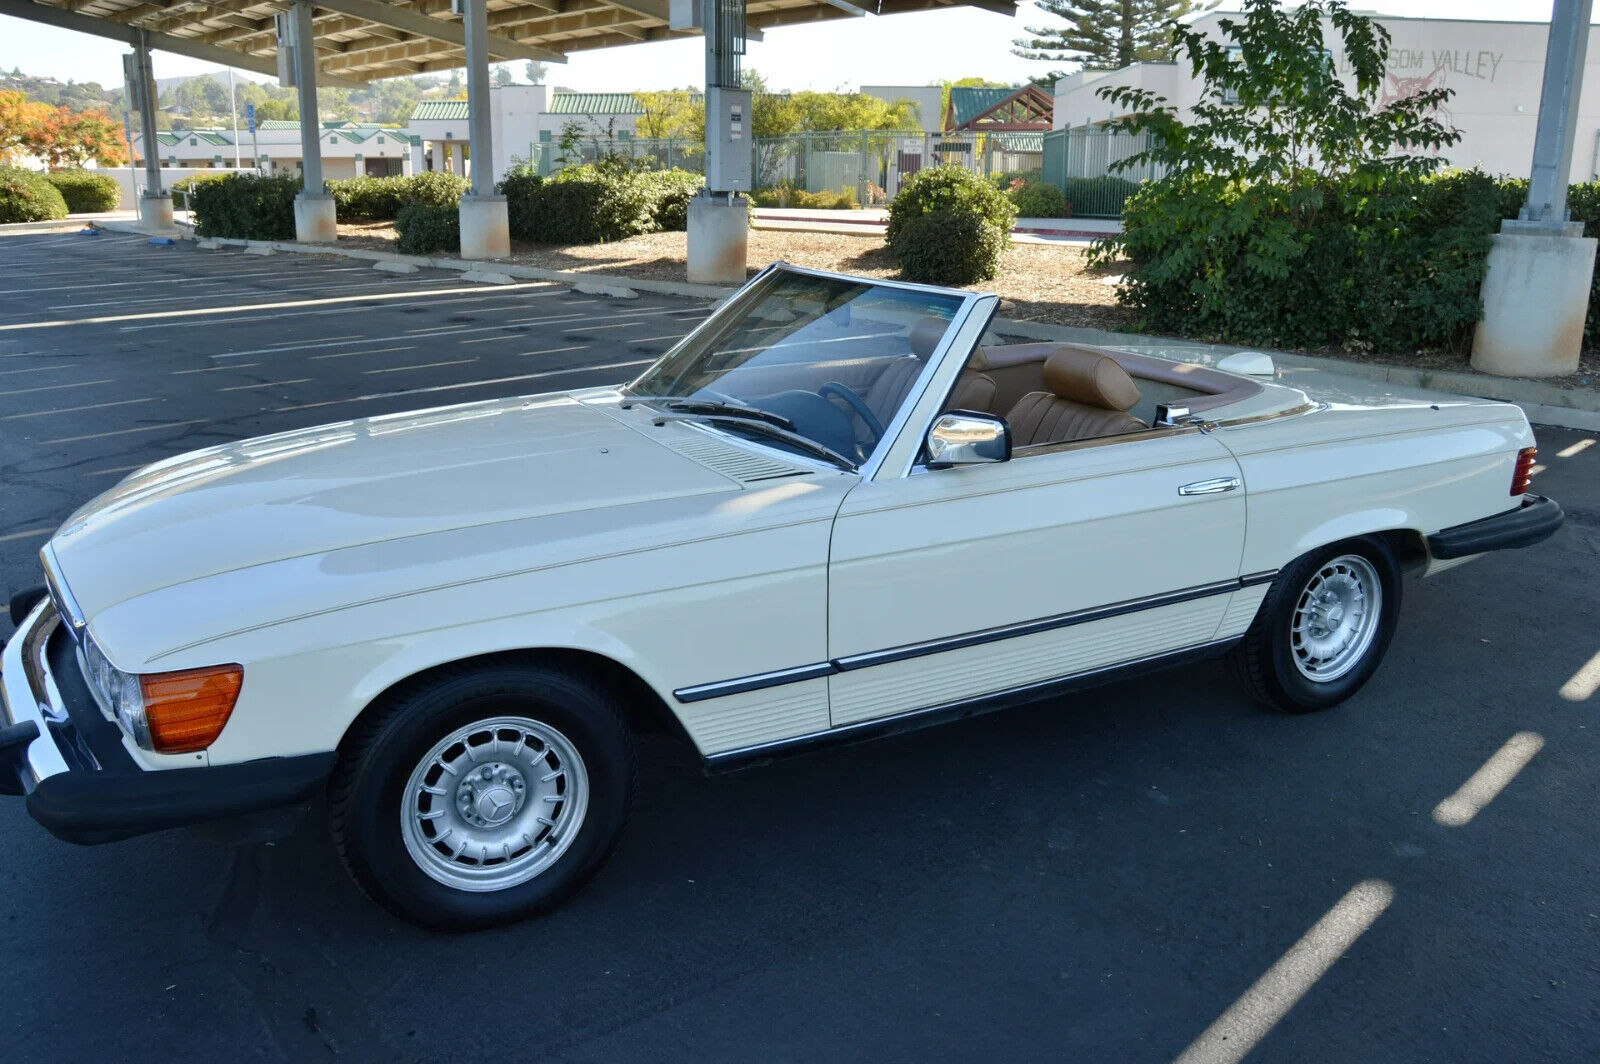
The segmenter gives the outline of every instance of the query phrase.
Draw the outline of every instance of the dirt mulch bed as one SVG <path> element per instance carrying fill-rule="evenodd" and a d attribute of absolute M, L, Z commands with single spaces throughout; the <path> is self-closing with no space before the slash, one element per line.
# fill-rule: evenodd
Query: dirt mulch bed
<path fill-rule="evenodd" d="M 993 292 L 1014 304 L 1005 311 L 1009 317 L 1067 325 L 1112 328 L 1128 323 L 1132 315 L 1116 304 L 1114 289 L 1085 268 L 1085 250 L 1074 245 L 1016 244 L 1005 254 L 999 278 L 970 288 Z M 560 246 L 515 244 L 510 262 L 548 269 L 601 273 L 654 280 L 685 281 L 686 233 L 652 233 L 609 244 Z M 769 230 L 750 230 L 748 263 L 752 274 L 773 261 L 873 277 L 893 277 L 897 273 L 880 237 Z M 340 224 L 339 245 L 393 251 L 396 235 L 390 223 Z"/>

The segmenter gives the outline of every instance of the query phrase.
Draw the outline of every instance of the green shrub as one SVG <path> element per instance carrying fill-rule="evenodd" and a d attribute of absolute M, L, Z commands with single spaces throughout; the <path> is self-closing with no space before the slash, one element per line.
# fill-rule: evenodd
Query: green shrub
<path fill-rule="evenodd" d="M 117 210 L 121 201 L 121 188 L 115 179 L 106 175 L 89 173 L 81 170 L 67 170 L 48 173 L 44 176 L 61 194 L 70 213 L 99 213 Z"/>
<path fill-rule="evenodd" d="M 523 167 L 513 171 L 496 187 L 507 198 L 511 237 L 520 241 L 557 244 L 609 242 L 653 231 L 686 229 L 688 201 L 701 183 L 699 176 L 682 171 L 639 171 L 611 166 L 582 165 L 565 169 L 545 180 Z"/>
<path fill-rule="evenodd" d="M 412 205 L 444 207 L 455 207 L 470 186 L 466 178 L 441 171 L 425 171 L 406 178 L 378 179 L 396 181 L 399 187 L 397 208 Z"/>
<path fill-rule="evenodd" d="M 263 240 L 291 240 L 295 238 L 294 200 L 303 184 L 299 175 L 260 176 L 235 174 L 220 179 L 197 182 L 191 188 L 189 197 L 194 215 L 196 234 L 205 237 Z"/>
<path fill-rule="evenodd" d="M 189 197 L 195 186 L 201 183 L 217 181 L 233 176 L 230 172 L 195 174 L 179 179 L 168 186 L 168 192 L 172 195 L 175 209 L 191 209 Z"/>
<path fill-rule="evenodd" d="M 900 231 L 911 217 L 938 212 L 959 215 L 975 215 L 1000 231 L 1004 246 L 1008 246 L 1010 230 L 1017 216 L 1016 210 L 1006 195 L 993 185 L 960 166 L 947 165 L 923 169 L 906 179 L 890 204 L 886 238 L 891 250 L 896 245 Z"/>
<path fill-rule="evenodd" d="M 674 168 L 668 170 L 644 171 L 640 174 L 653 198 L 652 213 L 656 231 L 686 231 L 688 203 L 704 184 L 703 176 L 692 172 Z"/>
<path fill-rule="evenodd" d="M 1142 328 L 1239 343 L 1312 348 L 1336 345 L 1352 349 L 1407 350 L 1463 346 L 1482 309 L 1479 291 L 1504 195 L 1493 179 L 1476 171 L 1432 177 L 1415 175 L 1310 177 L 1296 185 L 1236 182 L 1195 172 L 1149 183 L 1127 202 L 1120 235 L 1098 242 L 1091 256 L 1101 266 L 1123 256 L 1131 262 L 1118 296 L 1143 314 Z"/>
<path fill-rule="evenodd" d="M 68 213 L 67 204 L 58 189 L 38 173 L 16 167 L 0 166 L 0 223 L 13 223 L 64 219 Z"/>
<path fill-rule="evenodd" d="M 351 179 L 326 181 L 326 188 L 335 201 L 336 217 L 342 221 L 373 221 L 394 219 L 400 207 L 400 183 L 404 178 L 378 178 L 363 176 Z"/>
<path fill-rule="evenodd" d="M 1061 190 L 1054 185 L 1040 181 L 1025 183 L 1019 188 L 1008 193 L 1020 216 L 1035 218 L 1054 218 L 1064 216 L 1066 204 Z"/>
<path fill-rule="evenodd" d="M 438 206 L 418 204 L 401 207 L 394 222 L 399 235 L 398 250 L 406 254 L 429 254 L 439 251 L 459 251 L 460 245 L 459 206 Z"/>
<path fill-rule="evenodd" d="M 903 222 L 892 249 L 904 279 L 934 284 L 965 285 L 993 278 L 998 273 L 1001 257 L 1006 245 L 1006 234 L 979 214 L 972 212 L 935 211 L 912 216 Z"/>
<path fill-rule="evenodd" d="M 335 199 L 337 217 L 344 220 L 380 221 L 396 219 L 401 208 L 408 205 L 455 206 L 470 185 L 464 177 L 439 171 L 425 171 L 408 177 L 363 177 L 326 182 L 327 190 Z"/>
<path fill-rule="evenodd" d="M 1091 178 L 1067 178 L 1061 183 L 1065 202 L 1063 217 L 1094 215 L 1113 217 L 1120 215 L 1128 198 L 1140 189 L 1140 183 L 1112 175 Z"/>
<path fill-rule="evenodd" d="M 814 193 L 798 190 L 793 192 L 790 206 L 808 209 L 856 209 L 858 205 L 855 189 L 825 190 Z"/>

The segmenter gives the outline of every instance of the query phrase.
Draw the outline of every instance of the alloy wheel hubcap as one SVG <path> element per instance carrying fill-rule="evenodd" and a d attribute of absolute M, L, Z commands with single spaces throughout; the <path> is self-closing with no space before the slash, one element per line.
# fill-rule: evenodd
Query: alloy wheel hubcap
<path fill-rule="evenodd" d="M 1329 560 L 1310 578 L 1298 597 L 1291 621 L 1291 651 L 1298 672 L 1314 682 L 1327 683 L 1342 677 L 1358 665 L 1373 642 L 1381 614 L 1382 586 L 1376 569 L 1368 559 L 1358 555 L 1346 555 Z"/>
<path fill-rule="evenodd" d="M 587 770 L 575 746 L 560 731 L 542 722 L 520 717 L 496 717 L 455 729 L 419 759 L 405 786 L 400 828 L 408 852 L 421 870 L 436 881 L 457 889 L 481 892 L 502 890 L 541 875 L 566 852 L 582 825 L 587 808 L 589 786 Z"/>

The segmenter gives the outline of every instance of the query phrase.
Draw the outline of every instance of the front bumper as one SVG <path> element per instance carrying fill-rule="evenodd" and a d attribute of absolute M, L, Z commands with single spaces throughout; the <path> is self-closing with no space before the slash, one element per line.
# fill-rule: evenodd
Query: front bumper
<path fill-rule="evenodd" d="M 1459 558 L 1491 551 L 1524 547 L 1543 541 L 1553 534 L 1564 522 L 1564 512 L 1557 502 L 1542 496 L 1529 494 L 1523 496 L 1519 507 L 1500 514 L 1443 530 L 1427 537 L 1428 550 L 1434 559 L 1445 560 Z"/>
<path fill-rule="evenodd" d="M 321 790 L 334 764 L 334 753 L 272 758 L 224 766 L 157 770 L 142 769 L 124 746 L 120 729 L 104 716 L 84 683 L 75 648 L 53 605 L 46 599 L 32 608 L 0 657 L 0 793 L 26 794 L 29 814 L 56 837 L 80 844 L 103 843 L 146 833 L 265 811 L 310 800 Z"/>

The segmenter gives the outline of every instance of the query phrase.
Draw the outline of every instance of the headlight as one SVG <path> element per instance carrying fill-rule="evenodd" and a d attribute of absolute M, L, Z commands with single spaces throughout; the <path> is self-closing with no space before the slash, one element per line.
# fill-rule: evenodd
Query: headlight
<path fill-rule="evenodd" d="M 242 667 L 233 664 L 170 672 L 138 675 L 124 672 L 112 665 L 91 637 L 85 632 L 83 655 L 86 678 L 93 692 L 122 728 L 142 749 L 166 753 L 201 751 L 213 743 L 228 720 L 242 686 Z"/>
<path fill-rule="evenodd" d="M 86 632 L 83 644 L 86 677 L 93 692 L 122 728 L 142 749 L 153 750 L 139 676 L 119 670 L 110 663 L 93 639 Z"/>

